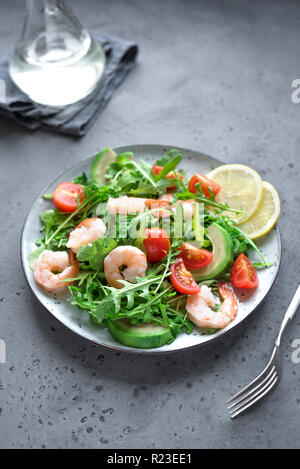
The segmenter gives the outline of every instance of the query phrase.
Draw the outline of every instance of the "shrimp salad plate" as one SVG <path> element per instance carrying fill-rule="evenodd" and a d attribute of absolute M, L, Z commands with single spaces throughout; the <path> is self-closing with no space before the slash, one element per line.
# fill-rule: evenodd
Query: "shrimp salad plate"
<path fill-rule="evenodd" d="M 224 164 L 213 158 L 195 151 L 158 145 L 136 145 L 112 150 L 108 147 L 100 151 L 96 156 L 83 161 L 66 171 L 44 189 L 31 208 L 24 225 L 21 244 L 22 261 L 26 278 L 35 296 L 54 317 L 74 332 L 96 344 L 113 349 L 148 353 L 176 351 L 206 344 L 222 336 L 240 323 L 255 310 L 270 290 L 279 268 L 281 252 L 279 231 L 276 225 L 280 212 L 280 201 L 277 191 L 269 182 L 263 181 L 257 171 L 243 164 Z"/>

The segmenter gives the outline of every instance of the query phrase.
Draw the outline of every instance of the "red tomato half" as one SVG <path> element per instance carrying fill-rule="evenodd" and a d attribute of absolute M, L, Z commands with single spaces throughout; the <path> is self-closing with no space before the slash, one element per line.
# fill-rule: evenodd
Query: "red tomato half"
<path fill-rule="evenodd" d="M 232 268 L 231 273 L 231 281 L 232 285 L 238 288 L 246 288 L 244 289 L 256 288 L 258 285 L 258 280 L 257 273 L 254 267 L 248 258 L 244 254 L 240 254 L 235 261 Z"/>
<path fill-rule="evenodd" d="M 203 248 L 198 248 L 190 243 L 184 242 L 179 250 L 181 251 L 180 256 L 183 260 L 184 264 L 189 268 L 193 269 L 197 269 L 202 268 L 208 265 L 212 261 L 213 257 L 213 253 L 210 251 Z"/>
<path fill-rule="evenodd" d="M 180 173 L 172 171 L 166 175 L 167 180 L 168 179 L 176 178 L 178 176 L 182 181 L 183 177 Z M 158 165 L 154 165 L 152 168 L 152 170 L 157 176 L 163 169 L 163 167 Z M 168 190 L 175 189 L 176 189 L 177 186 L 176 185 L 172 185 L 167 187 Z"/>
<path fill-rule="evenodd" d="M 74 183 L 67 182 L 63 182 L 58 185 L 55 190 L 53 194 L 53 202 L 56 207 L 62 212 L 72 213 L 78 208 L 77 201 L 78 196 L 81 203 L 85 197 L 83 193 L 84 191 L 82 187 Z"/>
<path fill-rule="evenodd" d="M 176 262 L 170 266 L 171 275 L 170 278 L 171 282 L 176 290 L 181 293 L 191 295 L 198 293 L 200 289 L 198 285 L 195 281 L 190 271 L 186 269 L 182 258 L 178 258 Z"/>
<path fill-rule="evenodd" d="M 193 176 L 192 177 L 189 182 L 189 190 L 192 194 L 197 192 L 196 184 L 200 183 L 201 189 L 203 193 L 206 197 L 210 197 L 209 187 L 213 192 L 214 196 L 216 196 L 222 187 L 214 181 L 199 173 L 198 173 Z"/>
<path fill-rule="evenodd" d="M 166 232 L 158 227 L 150 228 L 145 230 L 146 239 L 142 240 L 146 250 L 147 261 L 151 262 L 158 262 L 166 256 L 169 251 L 170 247 L 170 241 L 168 236 Z"/>
<path fill-rule="evenodd" d="M 163 167 L 158 165 L 153 165 L 152 170 L 157 176 L 161 171 L 162 171 Z"/>
<path fill-rule="evenodd" d="M 173 179 L 177 177 L 179 177 L 180 180 L 184 179 L 183 178 L 182 174 L 181 174 L 177 172 L 172 171 L 168 173 L 166 177 L 168 178 L 166 179 Z M 166 188 L 169 190 L 175 189 L 177 188 L 176 183 L 175 185 L 169 186 Z"/>

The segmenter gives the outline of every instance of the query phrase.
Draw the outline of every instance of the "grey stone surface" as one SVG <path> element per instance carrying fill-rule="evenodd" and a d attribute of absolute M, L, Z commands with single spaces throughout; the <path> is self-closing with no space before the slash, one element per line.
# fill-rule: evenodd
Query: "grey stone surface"
<path fill-rule="evenodd" d="M 43 132 L 31 133 L 0 118 L 1 265 L 0 276 L 0 336 L 7 344 L 7 363 L 0 366 L 0 447 L 119 448 L 264 448 L 299 448 L 300 420 L 299 365 L 293 364 L 291 358 L 293 340 L 300 337 L 300 312 L 289 327 L 283 341 L 283 376 L 279 387 L 264 405 L 235 421 L 230 421 L 224 403 L 232 392 L 255 376 L 267 360 L 277 328 L 299 280 L 299 128 L 300 105 L 291 103 L 291 81 L 299 76 L 300 4 L 295 1 L 140 1 L 135 0 L 115 1 L 73 1 L 75 10 L 87 27 L 100 33 L 117 35 L 138 41 L 140 48 L 139 62 L 88 135 L 80 140 Z M 26 214 L 39 191 L 61 171 L 107 145 L 116 146 L 135 143 L 163 143 L 201 150 L 226 162 L 239 162 L 251 165 L 278 188 L 282 202 L 282 214 L 279 225 L 282 233 L 283 255 L 279 276 L 264 305 L 238 329 L 219 342 L 205 349 L 165 356 L 146 357 L 112 353 L 95 347 L 74 335 L 59 324 L 38 304 L 25 283 L 19 257 L 20 233 Z M 0 54 L 6 54 L 15 41 L 22 15 L 21 1 L 3 0 L 0 7 Z"/>

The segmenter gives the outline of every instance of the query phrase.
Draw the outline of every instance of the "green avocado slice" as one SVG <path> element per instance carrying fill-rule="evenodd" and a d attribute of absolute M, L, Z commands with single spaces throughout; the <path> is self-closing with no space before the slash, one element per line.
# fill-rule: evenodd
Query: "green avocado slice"
<path fill-rule="evenodd" d="M 136 348 L 141 348 L 148 349 L 160 347 L 165 344 L 171 342 L 173 338 L 169 328 L 162 326 L 155 326 L 151 324 L 139 324 L 133 325 L 126 319 L 113 320 L 109 319 L 107 321 L 109 333 L 120 343 L 124 345 Z"/>
<path fill-rule="evenodd" d="M 213 258 L 211 262 L 205 267 L 200 269 L 190 269 L 193 276 L 196 281 L 200 281 L 205 280 L 216 278 L 222 274 L 228 267 L 232 263 L 233 259 L 233 248 L 232 241 L 227 231 L 215 223 L 213 223 L 208 227 L 208 231 L 207 235 L 212 245 Z"/>
<path fill-rule="evenodd" d="M 92 182 L 96 183 L 101 186 L 105 184 L 105 175 L 108 165 L 114 161 L 115 161 L 117 154 L 110 148 L 108 147 L 98 153 L 94 158 L 90 170 L 90 175 Z"/>

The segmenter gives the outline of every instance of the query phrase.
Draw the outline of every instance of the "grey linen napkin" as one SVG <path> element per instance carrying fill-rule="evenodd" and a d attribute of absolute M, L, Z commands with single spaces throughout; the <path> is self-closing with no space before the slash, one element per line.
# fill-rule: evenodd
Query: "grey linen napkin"
<path fill-rule="evenodd" d="M 57 132 L 77 136 L 83 136 L 93 124 L 127 74 L 133 67 L 138 51 L 137 45 L 131 42 L 118 38 L 94 35 L 95 39 L 100 43 L 106 55 L 106 66 L 97 88 L 88 96 L 82 100 L 70 105 L 62 107 L 57 107 L 41 105 L 33 102 L 13 83 L 9 75 L 7 58 L 0 60 L 0 79 L 4 80 L 6 87 L 6 92 L 5 103 L 0 103 L 0 114 L 12 119 L 28 129 L 35 130 L 39 128 L 43 128 Z"/>

